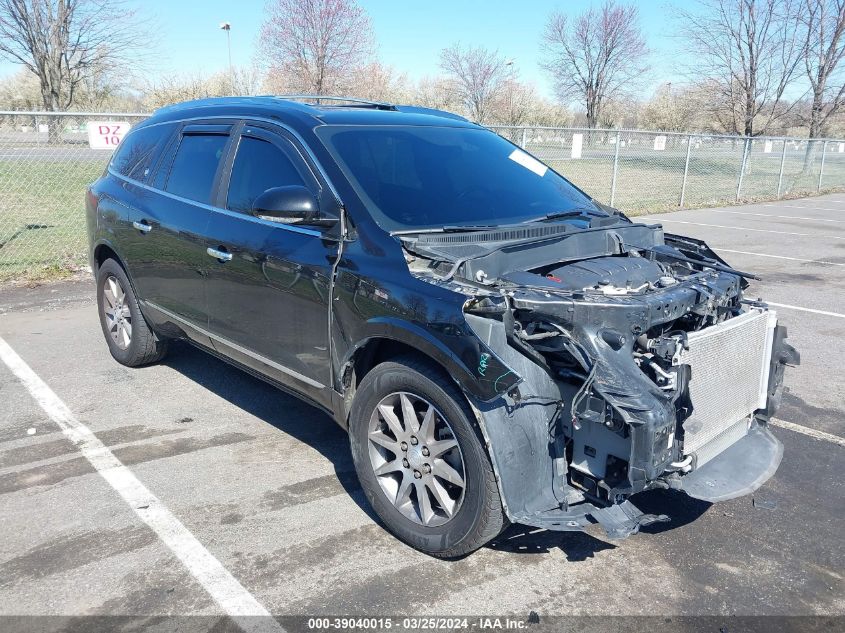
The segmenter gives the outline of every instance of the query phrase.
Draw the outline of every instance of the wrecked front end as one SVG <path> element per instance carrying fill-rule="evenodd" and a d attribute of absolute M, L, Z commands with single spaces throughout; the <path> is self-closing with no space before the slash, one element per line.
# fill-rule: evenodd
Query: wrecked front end
<path fill-rule="evenodd" d="M 782 447 L 766 427 L 779 402 L 785 365 L 799 362 L 798 354 L 785 342 L 786 332 L 766 305 L 742 298 L 748 275 L 731 269 L 702 242 L 663 234 L 661 227 L 632 224 L 622 217 L 594 218 L 586 228 L 560 224 L 473 233 L 426 235 L 404 240 L 411 272 L 432 283 L 448 286 L 468 296 L 464 308 L 467 325 L 511 373 L 497 399 L 473 403 L 497 473 L 506 510 L 511 521 L 549 529 L 576 530 L 598 521 L 611 537 L 621 538 L 662 517 L 641 514 L 629 499 L 637 493 L 654 488 L 673 488 L 710 503 L 748 494 L 772 476 L 781 461 Z"/>

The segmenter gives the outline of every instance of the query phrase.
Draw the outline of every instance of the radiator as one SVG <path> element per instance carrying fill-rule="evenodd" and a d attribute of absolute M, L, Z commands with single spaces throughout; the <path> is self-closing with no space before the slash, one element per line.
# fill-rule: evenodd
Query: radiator
<path fill-rule="evenodd" d="M 699 466 L 727 448 L 746 434 L 750 425 L 753 411 L 766 406 L 768 381 L 774 330 L 777 320 L 774 311 L 755 308 L 722 323 L 688 335 L 689 348 L 682 351 L 679 363 L 691 365 L 691 375 L 689 389 L 693 410 L 692 414 L 684 423 L 684 455 L 695 454 Z"/>

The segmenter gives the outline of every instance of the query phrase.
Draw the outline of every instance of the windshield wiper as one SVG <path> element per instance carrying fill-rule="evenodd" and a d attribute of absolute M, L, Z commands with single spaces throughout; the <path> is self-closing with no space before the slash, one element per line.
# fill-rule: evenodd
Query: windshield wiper
<path fill-rule="evenodd" d="M 602 216 L 605 214 L 598 213 L 594 210 L 588 209 L 574 209 L 552 212 L 539 217 L 524 221 L 523 224 L 574 217 L 593 216 Z"/>
<path fill-rule="evenodd" d="M 491 224 L 489 225 L 447 225 L 442 227 L 442 232 L 461 232 L 484 231 L 499 229 L 508 225 L 497 225 Z"/>
<path fill-rule="evenodd" d="M 605 217 L 604 213 L 589 209 L 572 209 L 564 211 L 554 212 L 534 218 L 516 223 L 498 224 L 448 225 L 437 227 L 392 231 L 390 235 L 397 236 L 431 233 L 447 233 L 476 232 L 520 228 L 524 228 L 528 224 L 561 218 L 593 216 Z"/>
<path fill-rule="evenodd" d="M 390 235 L 397 236 L 432 233 L 444 233 L 477 232 L 515 228 L 518 227 L 523 228 L 523 223 L 514 224 L 510 223 L 508 224 L 463 225 L 447 225 L 440 227 L 436 227 L 396 231 L 392 231 Z"/>

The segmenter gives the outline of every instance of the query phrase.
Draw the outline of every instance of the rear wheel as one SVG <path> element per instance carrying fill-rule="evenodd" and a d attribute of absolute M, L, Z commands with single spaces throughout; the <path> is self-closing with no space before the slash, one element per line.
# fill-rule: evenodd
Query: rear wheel
<path fill-rule="evenodd" d="M 114 259 L 107 259 L 99 268 L 97 274 L 97 290 L 98 310 L 103 333 L 112 356 L 123 365 L 134 367 L 156 362 L 164 357 L 167 351 L 167 342 L 158 338 L 152 331 L 144 319 L 130 283 L 123 268 Z"/>
<path fill-rule="evenodd" d="M 491 463 L 476 431 L 472 413 L 455 385 L 435 368 L 414 358 L 402 357 L 380 364 L 364 377 L 355 396 L 350 419 L 350 436 L 355 467 L 367 498 L 378 515 L 393 534 L 417 549 L 438 557 L 453 558 L 472 552 L 499 534 L 506 523 Z"/>

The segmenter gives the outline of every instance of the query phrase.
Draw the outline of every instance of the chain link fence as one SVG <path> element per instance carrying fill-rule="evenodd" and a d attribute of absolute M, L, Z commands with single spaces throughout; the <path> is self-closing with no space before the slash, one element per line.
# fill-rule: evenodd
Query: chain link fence
<path fill-rule="evenodd" d="M 525 148 L 600 201 L 631 214 L 726 204 L 738 201 L 774 199 L 845 188 L 845 140 L 815 140 L 795 138 L 755 138 L 642 131 L 565 128 L 491 126 L 492 130 Z M 146 114 L 0 112 L 0 280 L 52 276 L 87 264 L 84 207 L 84 188 L 103 173 L 112 152 L 89 147 L 87 128 L 92 123 L 123 122 L 133 125 L 146 118 Z"/>
<path fill-rule="evenodd" d="M 514 142 L 541 159 L 598 200 L 631 214 L 727 204 L 792 197 L 845 188 L 845 139 L 809 139 L 786 137 L 745 137 L 627 130 L 603 130 L 574 128 L 520 127 L 490 126 L 492 130 Z"/>
<path fill-rule="evenodd" d="M 111 155 L 111 150 L 90 149 L 87 129 L 90 122 L 103 123 L 121 122 L 135 124 L 148 116 L 143 114 L 0 112 L 0 281 L 15 277 L 31 278 L 54 276 L 87 265 L 87 257 L 84 194 L 86 187 L 103 173 Z"/>

